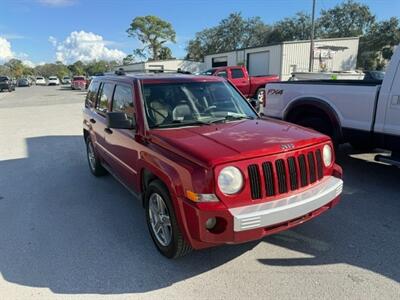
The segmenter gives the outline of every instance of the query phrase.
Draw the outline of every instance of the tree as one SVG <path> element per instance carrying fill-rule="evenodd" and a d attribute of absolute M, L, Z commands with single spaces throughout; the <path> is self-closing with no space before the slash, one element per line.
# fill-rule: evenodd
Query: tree
<path fill-rule="evenodd" d="M 400 23 L 399 18 L 393 17 L 388 20 L 386 20 L 372 24 L 367 33 L 360 38 L 359 54 L 358 59 L 358 67 L 365 69 L 382 69 L 393 54 L 394 47 L 400 43 Z"/>
<path fill-rule="evenodd" d="M 272 32 L 268 39 L 268 43 L 273 43 L 286 41 L 301 40 L 305 40 L 310 39 L 312 23 L 311 18 L 309 15 L 303 12 L 299 12 L 293 17 L 284 18 L 284 19 L 274 24 Z"/>
<path fill-rule="evenodd" d="M 56 76 L 59 78 L 69 75 L 70 72 L 68 68 L 62 62 L 58 61 L 55 63 L 48 63 L 41 65 L 37 66 L 34 68 L 34 72 L 39 75 L 46 77 L 52 76 Z"/>
<path fill-rule="evenodd" d="M 135 53 L 140 54 L 144 56 L 150 56 L 154 60 L 158 60 L 160 56 L 160 52 L 166 50 L 162 50 L 165 46 L 163 45 L 167 42 L 171 42 L 175 43 L 176 35 L 175 31 L 170 23 L 161 19 L 156 16 L 147 15 L 149 16 L 135 17 L 130 25 L 130 28 L 128 28 L 127 32 L 130 37 L 135 37 L 142 43 L 144 47 L 139 49 L 135 49 Z"/>
<path fill-rule="evenodd" d="M 260 46 L 265 43 L 271 31 L 270 27 L 261 21 L 259 17 L 244 19 L 240 13 L 232 13 L 226 18 L 221 20 L 217 26 L 205 29 L 195 34 L 195 38 L 189 41 L 186 49 L 187 53 L 186 58 L 196 60 L 202 60 L 205 55 L 213 53 L 230 51 L 241 48 Z"/>
<path fill-rule="evenodd" d="M 68 66 L 68 68 L 73 75 L 81 75 L 85 74 L 85 66 L 83 62 L 79 61 L 78 61 L 73 64 Z"/>
<path fill-rule="evenodd" d="M 123 57 L 123 65 L 127 65 L 131 64 L 135 62 L 135 59 L 133 55 L 131 54 L 127 55 L 124 59 Z"/>
<path fill-rule="evenodd" d="M 172 59 L 173 58 L 172 56 L 172 52 L 170 48 L 166 47 L 162 47 L 159 53 L 159 59 L 162 60 Z"/>
<path fill-rule="evenodd" d="M 320 33 L 322 37 L 332 38 L 343 37 L 349 37 L 360 36 L 366 33 L 375 21 L 375 17 L 371 12 L 368 6 L 360 3 L 354 2 L 353 0 L 349 0 L 338 5 L 331 9 L 321 11 L 320 17 L 317 22 Z"/>
<path fill-rule="evenodd" d="M 5 63 L 5 66 L 9 68 L 10 72 L 10 75 L 11 73 L 13 77 L 17 77 L 18 78 L 23 76 L 24 75 L 25 67 L 22 62 L 21 60 L 16 59 L 12 59 Z"/>

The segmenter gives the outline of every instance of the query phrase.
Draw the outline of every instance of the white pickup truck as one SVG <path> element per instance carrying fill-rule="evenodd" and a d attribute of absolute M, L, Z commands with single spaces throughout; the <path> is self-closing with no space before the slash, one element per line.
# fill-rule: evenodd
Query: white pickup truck
<path fill-rule="evenodd" d="M 269 83 L 266 86 L 265 100 L 263 104 L 263 114 L 315 129 L 332 137 L 333 141 L 337 144 L 349 142 L 356 148 L 363 149 L 381 148 L 392 151 L 392 157 L 378 155 L 375 159 L 395 165 L 400 167 L 400 47 L 397 48 L 388 67 L 383 81 L 341 80 L 293 81 L 289 82 Z"/>

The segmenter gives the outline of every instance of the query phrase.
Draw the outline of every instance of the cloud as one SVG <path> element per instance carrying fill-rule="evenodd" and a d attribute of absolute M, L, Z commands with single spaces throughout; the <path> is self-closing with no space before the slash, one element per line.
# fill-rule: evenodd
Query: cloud
<path fill-rule="evenodd" d="M 74 0 L 38 0 L 39 3 L 43 5 L 55 7 L 62 7 L 74 5 L 77 2 Z"/>
<path fill-rule="evenodd" d="M 0 37 L 0 62 L 3 62 L 8 60 L 14 57 L 14 53 L 12 51 L 11 47 L 11 43 L 6 39 L 2 37 Z"/>
<path fill-rule="evenodd" d="M 55 37 L 51 36 L 49 36 L 48 40 L 55 48 L 57 45 L 57 39 Z"/>
<path fill-rule="evenodd" d="M 105 46 L 111 44 L 104 40 L 102 36 L 90 32 L 80 31 L 73 31 L 64 41 L 58 42 L 54 37 L 50 36 L 49 41 L 56 49 L 56 60 L 66 63 L 72 63 L 79 60 L 86 62 L 94 60 L 103 60 L 110 61 L 112 60 L 121 61 L 127 54 L 117 49 L 111 49 Z"/>
<path fill-rule="evenodd" d="M 26 37 L 22 35 L 17 34 L 13 34 L 12 33 L 8 34 L 1 34 L 1 38 L 2 37 L 8 40 L 26 39 Z"/>
<path fill-rule="evenodd" d="M 11 44 L 8 40 L 3 37 L 0 37 L 0 63 L 4 63 L 13 58 L 16 58 L 21 60 L 26 66 L 34 68 L 35 64 L 33 62 L 29 60 L 29 55 L 25 53 L 14 53 L 12 50 Z"/>

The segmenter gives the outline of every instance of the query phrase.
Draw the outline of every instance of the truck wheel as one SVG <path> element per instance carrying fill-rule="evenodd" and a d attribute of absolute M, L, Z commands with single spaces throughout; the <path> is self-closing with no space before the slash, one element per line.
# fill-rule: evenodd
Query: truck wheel
<path fill-rule="evenodd" d="M 9 87 L 8 88 L 8 92 L 12 92 L 13 90 L 11 86 Z"/>
<path fill-rule="evenodd" d="M 177 258 L 188 254 L 192 249 L 190 245 L 185 240 L 178 226 L 170 197 L 168 192 L 160 180 L 154 180 L 149 185 L 146 191 L 145 198 L 145 207 L 146 219 L 149 231 L 153 241 L 161 254 L 168 258 Z"/>
<path fill-rule="evenodd" d="M 331 137 L 332 141 L 334 145 L 335 149 L 337 149 L 338 143 L 336 136 L 335 138 L 334 130 L 329 122 L 327 124 L 327 121 L 320 117 L 307 117 L 309 118 L 302 119 L 297 122 L 296 123 L 304 127 L 310 128 L 315 130 L 328 136 Z"/>
<path fill-rule="evenodd" d="M 97 156 L 92 142 L 90 138 L 87 138 L 86 140 L 87 156 L 89 167 L 92 174 L 97 177 L 107 174 L 107 172 L 101 164 L 100 161 Z"/>

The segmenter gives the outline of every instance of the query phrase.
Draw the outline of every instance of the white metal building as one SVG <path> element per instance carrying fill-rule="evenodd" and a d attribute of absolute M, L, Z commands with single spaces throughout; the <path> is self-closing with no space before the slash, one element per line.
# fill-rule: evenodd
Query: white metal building
<path fill-rule="evenodd" d="M 275 74 L 280 76 L 281 80 L 286 80 L 290 77 L 292 72 L 303 72 L 308 71 L 310 52 L 310 41 L 308 40 L 277 43 L 261 47 L 241 49 L 229 52 L 207 55 L 204 60 L 206 69 L 221 66 L 226 66 L 245 65 L 252 76 L 260 75 Z M 319 72 L 324 71 L 328 72 L 337 71 L 353 71 L 356 67 L 359 42 L 359 37 L 350 37 L 348 38 L 322 39 L 314 40 L 313 63 L 313 72 Z"/>
<path fill-rule="evenodd" d="M 122 68 L 126 71 L 136 71 L 140 72 L 151 71 L 178 71 L 178 69 L 183 71 L 187 71 L 193 73 L 198 73 L 204 71 L 204 63 L 200 62 L 180 59 L 171 59 L 167 60 L 162 60 L 141 62 L 133 63 L 128 65 L 116 66 L 115 70 Z"/>

